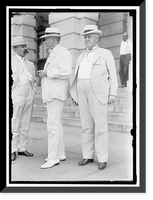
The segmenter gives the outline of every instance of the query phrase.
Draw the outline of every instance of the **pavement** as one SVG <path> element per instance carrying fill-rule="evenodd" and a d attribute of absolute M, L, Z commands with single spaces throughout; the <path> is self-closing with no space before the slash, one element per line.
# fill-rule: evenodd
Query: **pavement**
<path fill-rule="evenodd" d="M 60 162 L 60 164 L 51 168 L 45 169 L 41 169 L 40 166 L 45 163 L 45 159 L 47 156 L 47 131 L 46 124 L 44 123 L 31 122 L 28 141 L 26 145 L 26 149 L 30 152 L 34 154 L 34 157 L 17 156 L 17 159 L 12 163 L 11 168 L 11 181 L 24 181 L 29 182 L 33 181 L 40 182 L 53 182 L 60 181 L 65 182 L 69 181 L 73 182 L 80 181 L 78 182 L 85 181 L 133 181 L 133 156 L 132 139 L 130 133 L 114 132 L 109 132 L 109 155 L 107 164 L 107 168 L 104 170 L 98 170 L 98 160 L 95 154 L 94 162 L 89 164 L 85 166 L 78 166 L 78 162 L 82 159 L 81 140 L 80 133 L 82 128 L 76 127 L 64 126 L 64 137 L 66 153 L 66 161 Z"/>

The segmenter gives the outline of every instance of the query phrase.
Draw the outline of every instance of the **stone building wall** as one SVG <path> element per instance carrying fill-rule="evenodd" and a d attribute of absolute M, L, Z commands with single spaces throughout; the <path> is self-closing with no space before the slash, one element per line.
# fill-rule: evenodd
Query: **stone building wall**
<path fill-rule="evenodd" d="M 102 32 L 102 36 L 100 39 L 100 41 L 99 46 L 105 48 L 109 49 L 112 53 L 114 57 L 115 61 L 116 69 L 118 77 L 118 82 L 120 82 L 118 72 L 119 74 L 119 65 L 120 49 L 120 45 L 123 38 L 122 37 L 123 32 L 127 31 L 127 20 L 128 14 L 126 13 L 119 13 L 113 12 L 115 13 L 110 13 L 106 12 L 108 13 L 99 13 L 98 25 L 100 29 Z"/>
<path fill-rule="evenodd" d="M 52 27 L 58 27 L 60 30 L 62 37 L 61 36 L 61 41 L 60 43 L 70 51 L 72 55 L 73 59 L 73 68 L 74 68 L 76 61 L 77 57 L 83 52 L 85 48 L 84 43 L 84 38 L 79 34 L 84 31 L 84 26 L 88 24 L 97 24 L 98 18 L 98 13 L 78 13 L 72 12 L 74 13 L 50 13 L 49 16 L 49 25 Z"/>
<path fill-rule="evenodd" d="M 62 36 L 60 43 L 69 50 L 72 55 L 73 61 L 73 71 L 75 66 L 77 58 L 85 49 L 84 40 L 83 36 L 80 35 L 81 32 L 83 32 L 84 26 L 88 24 L 93 24 L 97 25 L 102 32 L 103 33 L 100 39 L 99 47 L 108 48 L 112 52 L 115 59 L 117 74 L 119 73 L 119 54 L 120 44 L 122 40 L 122 35 L 124 31 L 128 32 L 132 37 L 131 28 L 132 23 L 127 13 L 123 13 L 113 12 L 112 13 L 104 12 L 99 13 L 97 12 L 85 12 L 87 13 L 79 12 L 67 12 L 63 13 L 51 12 L 41 16 L 41 13 L 28 13 L 24 15 L 13 17 L 11 20 L 11 35 L 13 36 L 22 35 L 25 39 L 25 40 L 30 42 L 28 45 L 29 53 L 26 57 L 35 64 L 36 70 L 38 69 L 38 59 L 46 59 L 47 56 L 45 44 L 42 43 L 40 47 L 38 44 L 39 40 L 36 40 L 39 38 L 38 31 L 38 14 L 42 19 L 45 15 L 45 22 L 44 31 L 47 26 L 55 27 L 59 28 Z M 130 23 L 130 29 L 127 27 Z M 118 75 L 118 83 L 120 81 Z"/>

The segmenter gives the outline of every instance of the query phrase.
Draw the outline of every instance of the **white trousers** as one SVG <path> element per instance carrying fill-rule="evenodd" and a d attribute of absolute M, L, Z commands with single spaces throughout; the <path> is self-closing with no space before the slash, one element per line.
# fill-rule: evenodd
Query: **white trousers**
<path fill-rule="evenodd" d="M 47 115 L 48 113 L 47 121 L 48 139 L 48 159 L 59 159 L 60 154 L 61 155 L 65 155 L 65 151 L 63 135 L 63 127 L 61 119 L 62 115 L 63 107 L 64 104 L 63 101 L 56 99 L 51 100 L 53 101 L 47 102 Z"/>
<path fill-rule="evenodd" d="M 25 151 L 25 147 L 28 137 L 28 133 L 29 131 L 31 118 L 33 106 L 33 98 L 31 95 L 31 89 L 30 85 L 23 86 L 21 85 L 15 88 L 12 93 L 13 107 L 12 127 L 12 153 L 16 151 Z"/>
<path fill-rule="evenodd" d="M 101 104 L 97 99 L 94 94 L 90 80 L 91 79 L 78 79 L 77 86 L 80 113 L 82 126 L 81 138 L 82 146 L 83 158 L 86 159 L 93 159 L 94 157 L 94 149 L 97 156 L 99 162 L 107 162 L 108 156 L 108 134 L 107 113 L 107 104 Z"/>

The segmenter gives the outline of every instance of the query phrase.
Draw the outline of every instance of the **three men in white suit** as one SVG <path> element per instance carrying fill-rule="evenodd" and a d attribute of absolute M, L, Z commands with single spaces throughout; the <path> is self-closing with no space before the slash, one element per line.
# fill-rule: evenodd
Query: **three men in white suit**
<path fill-rule="evenodd" d="M 38 71 L 39 75 L 42 79 L 42 94 L 43 102 L 47 104 L 47 115 L 48 115 L 47 119 L 48 141 L 48 157 L 44 160 L 47 162 L 40 167 L 43 169 L 49 168 L 59 164 L 61 161 L 66 159 L 64 143 L 63 136 L 63 128 L 61 119 L 63 108 L 64 102 L 69 95 L 69 89 L 70 87 L 69 78 L 71 74 L 72 66 L 72 57 L 70 53 L 67 49 L 63 47 L 59 44 L 60 40 L 60 32 L 58 28 L 46 28 L 45 33 L 41 38 L 45 39 L 45 43 L 48 49 L 52 49 L 48 57 L 43 70 Z"/>
<path fill-rule="evenodd" d="M 108 133 L 107 110 L 108 104 L 113 103 L 116 97 L 117 91 L 118 86 L 116 73 L 115 62 L 112 53 L 108 50 L 98 47 L 99 38 L 103 31 L 97 29 L 97 26 L 93 25 L 86 25 L 82 34 L 84 37 L 87 50 L 82 53 L 79 57 L 76 64 L 74 77 L 72 79 L 70 91 L 72 97 L 75 103 L 78 103 L 79 105 L 82 127 L 81 138 L 82 145 L 83 159 L 78 164 L 79 166 L 83 166 L 94 161 L 94 149 L 98 159 L 98 169 L 102 170 L 106 168 L 108 157 Z"/>
<path fill-rule="evenodd" d="M 28 134 L 29 130 L 32 111 L 34 98 L 36 90 L 37 84 L 36 86 L 35 71 L 34 64 L 25 58 L 25 55 L 28 53 L 27 46 L 28 43 L 23 40 L 25 39 L 21 36 L 15 36 L 17 37 L 12 37 L 12 47 L 15 53 L 15 56 L 13 57 L 12 64 L 12 76 L 13 80 L 12 91 L 13 113 L 12 122 L 12 151 L 11 158 L 13 162 L 16 158 L 17 153 L 18 151 L 18 155 L 28 156 L 32 157 L 33 155 L 34 154 L 28 152 L 25 147 L 28 138 Z"/>

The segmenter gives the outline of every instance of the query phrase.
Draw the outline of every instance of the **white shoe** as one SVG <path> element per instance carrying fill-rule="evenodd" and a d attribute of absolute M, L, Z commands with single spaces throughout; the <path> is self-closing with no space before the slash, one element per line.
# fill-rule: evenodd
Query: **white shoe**
<path fill-rule="evenodd" d="M 41 169 L 45 169 L 50 168 L 54 166 L 59 164 L 59 159 L 51 160 L 52 159 L 48 160 L 47 161 L 47 162 L 41 166 Z"/>
<path fill-rule="evenodd" d="M 66 160 L 66 156 L 65 155 L 61 155 L 60 157 L 59 155 L 59 160 L 61 161 L 65 161 Z M 48 158 L 46 158 L 45 161 L 46 163 L 48 160 Z"/>

